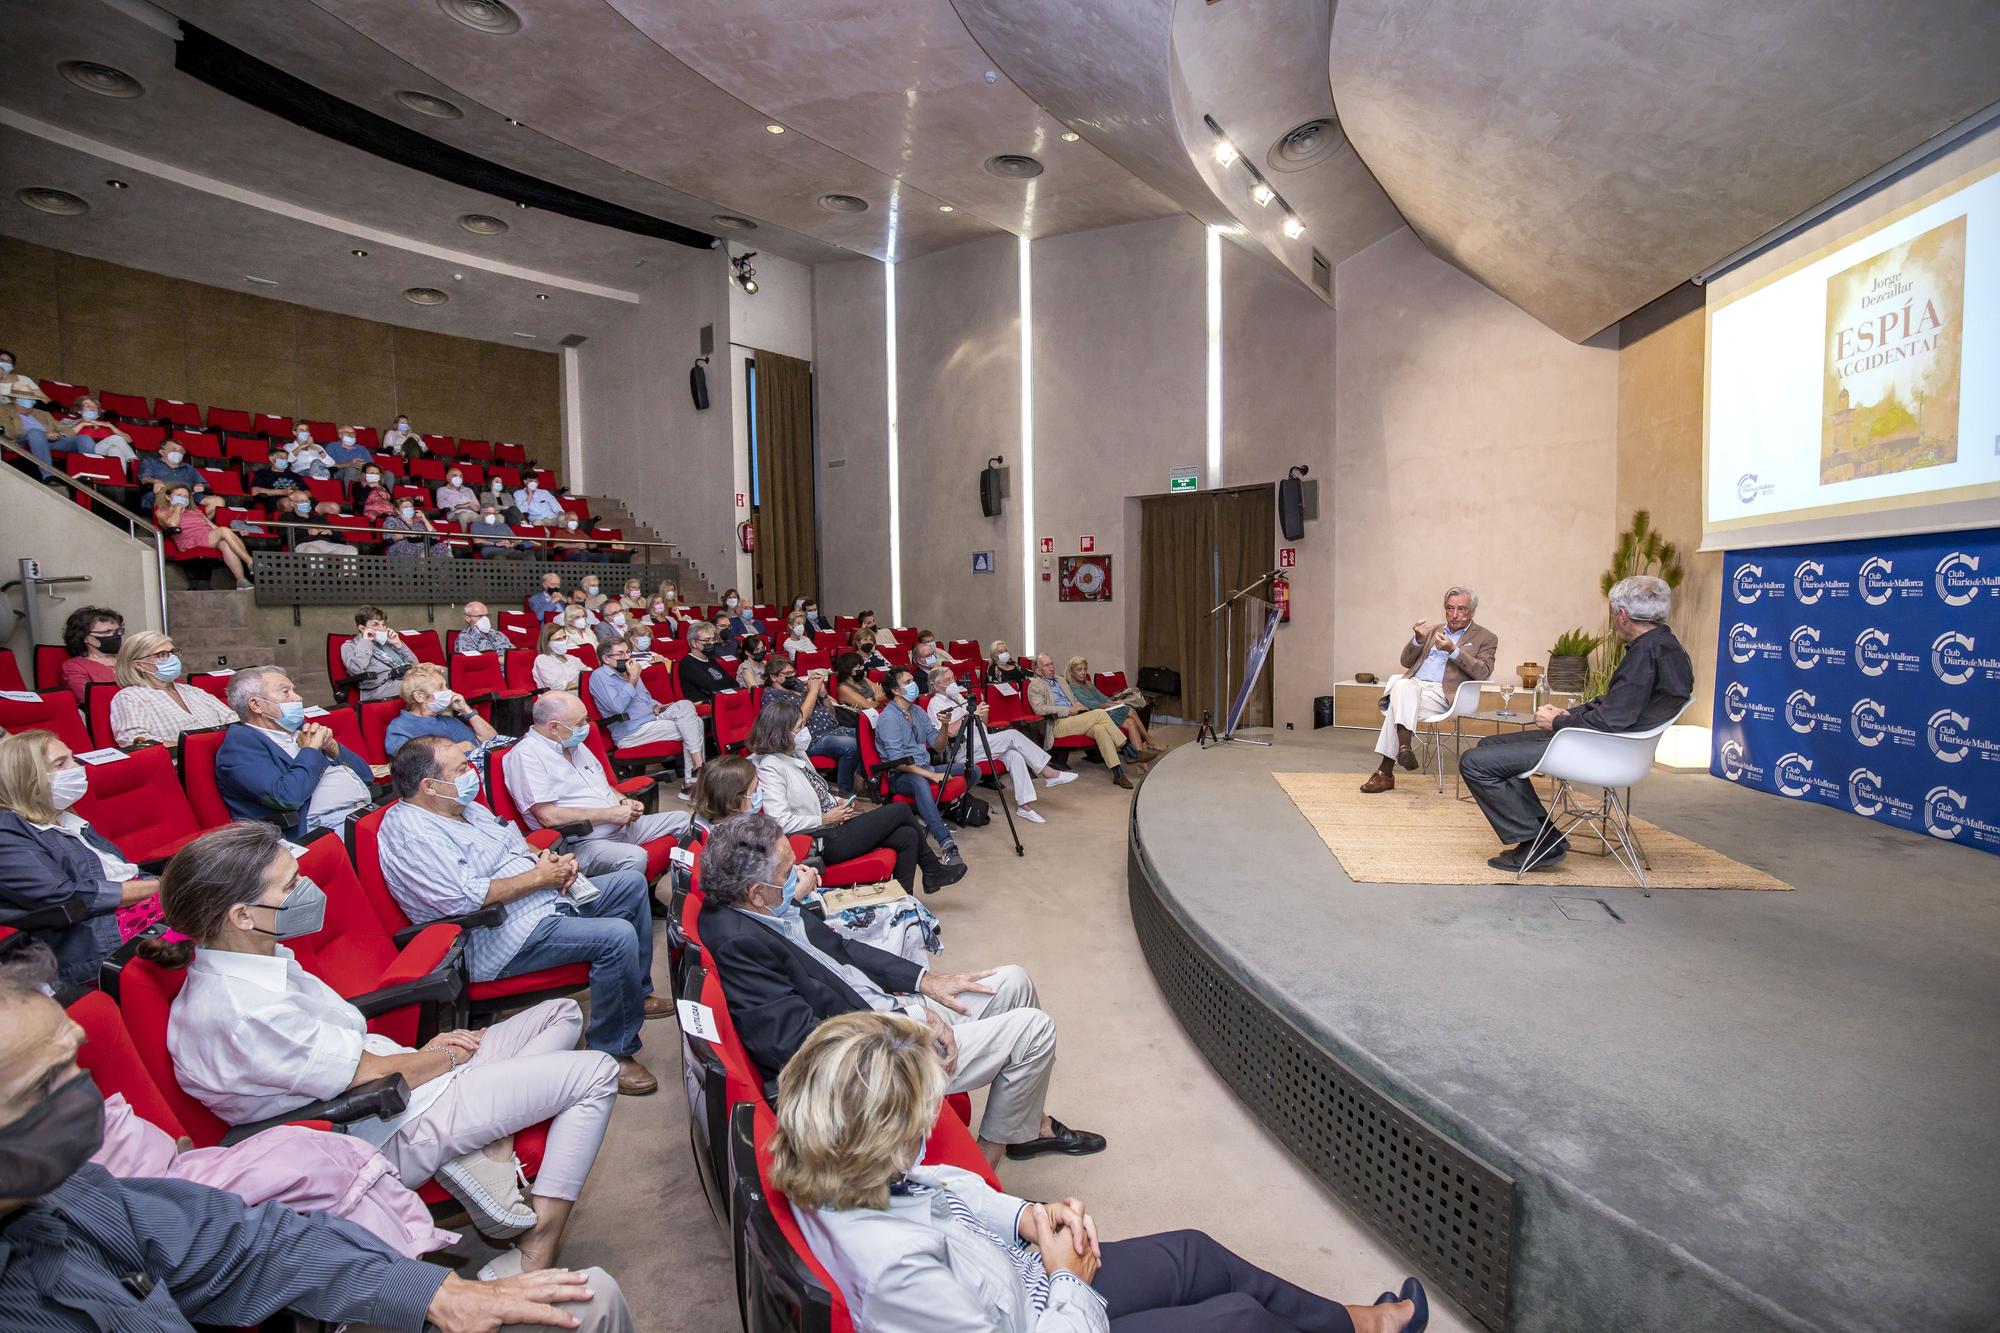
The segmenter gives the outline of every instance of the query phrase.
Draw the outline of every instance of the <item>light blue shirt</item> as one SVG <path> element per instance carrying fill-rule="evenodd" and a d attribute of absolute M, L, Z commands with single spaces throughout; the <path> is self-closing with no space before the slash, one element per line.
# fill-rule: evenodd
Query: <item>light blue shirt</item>
<path fill-rule="evenodd" d="M 385 813 L 380 830 L 380 860 L 390 893 L 414 924 L 471 912 L 485 905 L 492 880 L 513 877 L 533 868 L 538 855 L 518 829 L 476 802 L 464 808 L 464 819 L 446 817 L 402 800 Z M 505 904 L 502 924 L 467 932 L 467 956 L 470 979 L 482 981 L 498 978 L 543 919 L 555 913 L 573 914 L 573 904 L 554 888 L 541 888 Z"/>
<path fill-rule="evenodd" d="M 548 491 L 539 488 L 531 492 L 524 487 L 515 491 L 513 496 L 516 508 L 527 523 L 539 523 L 544 520 L 561 518 L 565 511 L 557 498 Z"/>
<path fill-rule="evenodd" d="M 1446 642 L 1445 646 L 1432 648 L 1417 669 L 1414 679 L 1442 685 L 1447 661 L 1456 651 L 1458 639 L 1462 639 L 1464 631 L 1460 630 L 1456 638 Z"/>
<path fill-rule="evenodd" d="M 887 763 L 908 761 L 928 766 L 935 758 L 929 747 L 937 734 L 937 728 L 927 712 L 913 705 L 907 716 L 893 702 L 882 707 L 874 723 L 876 744 L 882 760 Z"/>
<path fill-rule="evenodd" d="M 614 742 L 622 744 L 626 737 L 654 719 L 659 706 L 643 682 L 634 683 L 608 667 L 601 666 L 591 672 L 589 680 L 592 699 L 602 716 L 625 714 L 625 719 L 610 726 Z"/>

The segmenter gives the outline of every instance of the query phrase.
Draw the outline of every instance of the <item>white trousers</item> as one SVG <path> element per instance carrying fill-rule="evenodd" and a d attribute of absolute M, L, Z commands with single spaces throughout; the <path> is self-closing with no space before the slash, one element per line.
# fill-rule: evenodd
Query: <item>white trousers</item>
<path fill-rule="evenodd" d="M 1388 704 L 1375 751 L 1392 760 L 1397 757 L 1401 745 L 1397 732 L 1399 726 L 1414 732 L 1420 720 L 1437 716 L 1446 711 L 1448 704 L 1441 684 L 1404 677 L 1391 682 L 1386 695 Z"/>
<path fill-rule="evenodd" d="M 996 969 L 983 983 L 995 988 L 990 996 L 963 992 L 955 998 L 971 1012 L 963 1015 L 927 999 L 927 1003 L 952 1026 L 957 1046 L 957 1066 L 947 1091 L 954 1093 L 989 1087 L 979 1138 L 1001 1144 L 1022 1143 L 1038 1137 L 1056 1052 L 1055 1021 L 1037 1006 L 1035 987 L 1025 970 L 1015 964 Z"/>
<path fill-rule="evenodd" d="M 623 827 L 607 824 L 597 825 L 586 840 L 572 847 L 581 869 L 587 876 L 630 868 L 645 873 L 648 859 L 644 844 L 663 837 L 681 837 L 693 823 L 693 815 L 686 811 L 675 810 L 645 814 Z"/>
<path fill-rule="evenodd" d="M 619 746 L 634 746 L 678 740 L 683 745 L 685 772 L 690 777 L 703 763 L 704 734 L 701 720 L 693 704 L 685 700 L 677 700 L 618 742 Z"/>
<path fill-rule="evenodd" d="M 985 742 L 975 737 L 971 744 L 974 760 L 985 761 L 989 741 L 992 757 L 1004 765 L 1011 779 L 1013 799 L 1016 806 L 1028 805 L 1037 798 L 1032 778 L 1048 766 L 1051 755 L 1026 736 L 1010 728 L 989 731 Z"/>

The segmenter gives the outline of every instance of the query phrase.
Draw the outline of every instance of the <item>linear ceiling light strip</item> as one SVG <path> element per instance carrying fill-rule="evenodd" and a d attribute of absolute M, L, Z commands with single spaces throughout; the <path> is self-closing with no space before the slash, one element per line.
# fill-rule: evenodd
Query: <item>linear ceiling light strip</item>
<path fill-rule="evenodd" d="M 903 622 L 903 607 L 899 475 L 897 305 L 894 263 L 884 262 L 887 485 L 889 503 L 890 623 L 899 627 Z"/>
<path fill-rule="evenodd" d="M 1020 450 L 1021 455 L 1023 614 L 1022 656 L 1032 664 L 1036 650 L 1036 600 L 1035 483 L 1031 241 L 1026 235 L 1018 237 L 1020 356 Z"/>

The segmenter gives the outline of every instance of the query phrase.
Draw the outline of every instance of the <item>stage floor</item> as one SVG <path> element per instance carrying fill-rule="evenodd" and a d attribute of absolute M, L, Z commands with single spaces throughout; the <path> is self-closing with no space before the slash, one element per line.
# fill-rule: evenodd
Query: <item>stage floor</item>
<path fill-rule="evenodd" d="M 1707 775 L 1657 771 L 1635 795 L 1640 815 L 1795 884 L 1794 893 L 1519 887 L 1354 884 L 1270 774 L 1368 769 L 1372 736 L 1329 731 L 1261 747 L 1178 748 L 1144 781 L 1132 828 L 1165 907 L 1207 953 L 1268 1006 L 1402 1107 L 1518 1182 L 1510 1329 L 1809 1329 L 1987 1333 L 2000 1317 L 2000 861 L 1990 855 L 1885 828 L 1837 811 L 1736 788 Z"/>

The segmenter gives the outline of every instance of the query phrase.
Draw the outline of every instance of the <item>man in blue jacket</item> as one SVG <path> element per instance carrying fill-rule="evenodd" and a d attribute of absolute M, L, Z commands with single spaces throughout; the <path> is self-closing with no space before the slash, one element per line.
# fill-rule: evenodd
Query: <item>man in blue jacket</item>
<path fill-rule="evenodd" d="M 339 829 L 348 817 L 371 801 L 371 768 L 361 756 L 341 745 L 326 726 L 306 721 L 304 703 L 286 673 L 277 667 L 253 667 L 235 673 L 228 690 L 228 701 L 243 723 L 229 729 L 216 755 L 216 776 L 219 790 L 233 817 L 262 820 L 283 815 L 291 837 L 298 839 L 319 828 Z"/>

